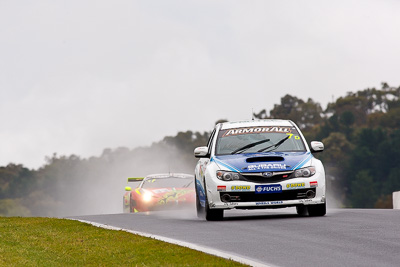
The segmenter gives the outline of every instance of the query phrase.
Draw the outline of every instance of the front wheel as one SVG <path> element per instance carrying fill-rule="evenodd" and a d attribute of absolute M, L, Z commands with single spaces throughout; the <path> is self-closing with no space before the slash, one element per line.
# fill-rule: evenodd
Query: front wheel
<path fill-rule="evenodd" d="M 201 206 L 199 198 L 197 188 L 197 184 L 195 180 L 195 186 L 196 202 L 196 207 L 197 217 L 200 218 L 204 218 L 204 212 L 205 214 L 204 207 Z"/>
<path fill-rule="evenodd" d="M 130 202 L 130 212 L 133 213 L 137 212 L 136 207 L 136 201 L 131 199 Z"/>
<path fill-rule="evenodd" d="M 210 209 L 208 201 L 207 195 L 206 193 L 205 213 L 205 217 L 207 221 L 219 221 L 223 219 L 223 215 L 224 211 L 223 209 Z"/>
<path fill-rule="evenodd" d="M 125 204 L 125 195 L 123 198 L 123 213 L 129 213 L 130 209 L 129 211 L 129 207 Z"/>
<path fill-rule="evenodd" d="M 322 203 L 324 204 L 309 205 L 308 208 L 308 212 L 309 216 L 324 216 L 326 213 L 326 203 Z"/>
<path fill-rule="evenodd" d="M 306 216 L 308 214 L 307 207 L 304 205 L 298 205 L 300 206 L 296 206 L 296 210 L 298 215 L 302 216 Z"/>

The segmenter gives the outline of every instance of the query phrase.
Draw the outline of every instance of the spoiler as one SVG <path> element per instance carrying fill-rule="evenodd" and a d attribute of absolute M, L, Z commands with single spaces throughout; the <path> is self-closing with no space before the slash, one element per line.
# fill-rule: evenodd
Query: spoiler
<path fill-rule="evenodd" d="M 129 182 L 138 182 L 143 180 L 145 178 L 143 177 L 131 177 L 126 180 Z"/>

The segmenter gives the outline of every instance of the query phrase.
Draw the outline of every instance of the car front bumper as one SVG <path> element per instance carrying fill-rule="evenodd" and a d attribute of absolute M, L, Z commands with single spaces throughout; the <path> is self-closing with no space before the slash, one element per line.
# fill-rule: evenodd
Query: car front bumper
<path fill-rule="evenodd" d="M 317 174 L 310 178 L 295 178 L 272 184 L 264 183 L 261 184 L 257 183 L 243 181 L 225 182 L 215 178 L 207 182 L 207 194 L 210 208 L 215 209 L 252 209 L 281 208 L 302 205 L 308 205 L 321 204 L 325 203 L 326 198 L 325 189 L 325 176 Z M 262 193 L 256 191 L 259 186 L 267 187 L 273 185 L 281 188 L 280 192 L 274 192 Z"/>

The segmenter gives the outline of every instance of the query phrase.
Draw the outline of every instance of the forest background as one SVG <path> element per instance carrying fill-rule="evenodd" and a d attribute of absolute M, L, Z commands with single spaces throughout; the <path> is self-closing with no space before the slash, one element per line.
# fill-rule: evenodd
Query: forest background
<path fill-rule="evenodd" d="M 383 82 L 380 89 L 370 88 L 355 92 L 350 92 L 330 103 L 325 108 L 310 98 L 305 100 L 288 94 L 282 97 L 280 104 L 275 104 L 271 111 L 264 110 L 254 113 L 254 117 L 262 119 L 270 118 L 291 119 L 301 128 L 308 142 L 315 140 L 322 141 L 325 146 L 325 152 L 314 155 L 323 161 L 326 170 L 328 191 L 328 207 L 371 208 L 392 208 L 392 192 L 400 190 L 400 87 L 392 87 Z M 88 158 L 82 158 L 76 155 L 56 155 L 48 156 L 44 165 L 37 169 L 28 169 L 21 164 L 11 163 L 0 168 L 0 216 L 56 216 L 60 217 L 73 215 L 115 213 L 122 212 L 122 196 L 127 177 L 142 176 L 153 173 L 177 172 L 192 173 L 196 162 L 193 153 L 194 147 L 206 145 L 210 132 L 199 132 L 187 131 L 180 132 L 175 136 L 168 136 L 148 147 L 104 149 L 101 155 Z M 221 119 L 216 122 L 225 121 Z"/>

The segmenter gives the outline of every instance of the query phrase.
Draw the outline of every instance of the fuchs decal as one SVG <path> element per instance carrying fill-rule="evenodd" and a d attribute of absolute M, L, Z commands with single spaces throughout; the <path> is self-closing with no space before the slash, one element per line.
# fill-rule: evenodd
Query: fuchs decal
<path fill-rule="evenodd" d="M 255 191 L 256 194 L 275 193 L 281 193 L 282 191 L 282 186 L 278 184 L 275 184 L 271 185 L 260 185 L 256 186 Z"/>

